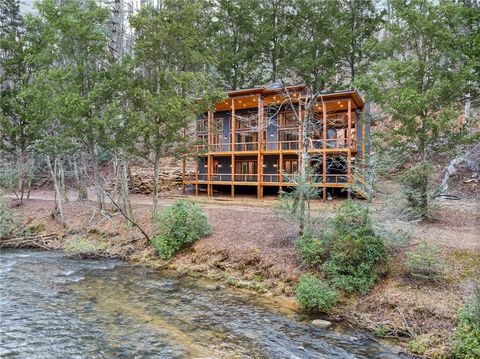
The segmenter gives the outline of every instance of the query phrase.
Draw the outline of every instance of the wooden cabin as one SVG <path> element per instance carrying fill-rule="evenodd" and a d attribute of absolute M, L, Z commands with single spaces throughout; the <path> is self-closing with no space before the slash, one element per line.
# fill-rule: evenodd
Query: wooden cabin
<path fill-rule="evenodd" d="M 295 185 L 293 177 L 300 169 L 302 146 L 302 121 L 305 86 L 292 86 L 285 88 L 255 88 L 228 92 L 228 100 L 215 104 L 215 111 L 208 111 L 196 119 L 195 133 L 197 146 L 194 150 L 195 172 L 186 174 L 184 163 L 183 186 L 191 185 L 195 186 L 195 195 L 203 192 L 212 197 L 216 191 L 228 193 L 234 198 L 236 192 L 256 194 L 259 199 L 263 198 L 264 192 L 277 193 Z M 315 107 L 315 123 L 308 135 L 308 152 L 311 163 L 310 179 L 313 184 L 321 189 L 323 200 L 327 199 L 327 193 L 347 189 L 349 197 L 351 185 L 366 178 L 366 157 L 370 127 L 368 109 L 360 92 L 352 90 L 325 93 L 320 96 Z"/>

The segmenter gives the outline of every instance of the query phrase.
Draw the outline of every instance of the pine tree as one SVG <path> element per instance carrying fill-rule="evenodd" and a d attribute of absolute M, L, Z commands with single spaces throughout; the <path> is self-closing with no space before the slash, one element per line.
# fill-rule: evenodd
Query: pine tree
<path fill-rule="evenodd" d="M 221 83 L 226 89 L 231 90 L 252 87 L 258 84 L 261 77 L 260 69 L 261 59 L 260 43 L 258 40 L 258 12 L 259 0 L 218 0 L 218 7 L 215 11 L 215 16 L 217 20 L 213 25 L 215 36 L 212 45 L 215 49 L 216 59 L 216 70 L 221 79 Z"/>
<path fill-rule="evenodd" d="M 427 217 L 430 197 L 427 193 L 429 176 L 423 169 L 430 168 L 425 162 L 431 161 L 437 153 L 445 153 L 454 149 L 455 145 L 469 138 L 468 130 L 470 123 L 459 120 L 462 99 L 467 92 L 473 71 L 471 62 L 466 59 L 463 48 L 457 44 L 464 42 L 465 32 L 461 31 L 459 17 L 462 5 L 449 1 L 435 3 L 425 0 L 418 0 L 407 2 L 400 0 L 391 0 L 392 17 L 387 27 L 387 35 L 380 45 L 383 52 L 383 60 L 378 61 L 372 72 L 369 89 L 372 97 L 391 118 L 386 124 L 390 127 L 382 138 L 387 148 L 391 149 L 390 154 L 403 159 L 403 163 L 416 165 L 417 171 L 409 171 L 407 183 L 414 183 L 415 187 L 406 190 L 416 192 L 421 210 L 421 217 Z M 412 174 L 417 173 L 420 180 L 412 180 Z"/>
<path fill-rule="evenodd" d="M 5 0 L 0 3 L 0 76 L 1 80 L 0 87 L 0 150 L 9 157 L 18 183 L 13 189 L 21 203 L 30 184 L 28 167 L 31 160 L 32 147 L 38 137 L 39 119 L 29 111 L 29 104 L 21 95 L 31 82 L 35 69 L 31 59 L 35 47 L 25 33 L 24 21 L 20 13 L 19 0 Z"/>
<path fill-rule="evenodd" d="M 135 50 L 136 96 L 135 101 L 140 130 L 141 155 L 152 163 L 154 171 L 153 180 L 153 207 L 155 215 L 158 208 L 158 185 L 161 157 L 179 155 L 184 139 L 183 131 L 193 119 L 195 115 L 206 111 L 215 99 L 219 99 L 219 94 L 212 85 L 212 78 L 203 70 L 212 64 L 213 56 L 206 46 L 209 36 L 209 18 L 203 1 L 175 0 L 165 0 L 161 10 L 146 6 L 138 15 L 132 17 L 131 22 L 137 35 Z"/>

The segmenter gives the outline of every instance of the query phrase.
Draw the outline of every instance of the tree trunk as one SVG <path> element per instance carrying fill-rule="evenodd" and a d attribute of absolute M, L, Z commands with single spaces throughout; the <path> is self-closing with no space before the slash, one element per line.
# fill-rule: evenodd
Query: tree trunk
<path fill-rule="evenodd" d="M 51 159 L 49 155 L 47 155 L 46 159 L 47 165 L 51 174 L 54 186 L 55 194 L 55 204 L 58 215 L 59 214 L 62 224 L 65 224 L 65 220 L 63 211 L 62 198 L 58 181 L 58 160 L 59 159 L 55 158 L 53 166 Z"/>
<path fill-rule="evenodd" d="M 308 106 L 305 110 L 304 116 L 301 122 L 302 138 L 302 144 L 301 161 L 300 172 L 302 187 L 299 194 L 299 203 L 300 209 L 299 222 L 299 235 L 303 234 L 305 230 L 305 226 L 307 218 L 306 212 L 309 207 L 306 206 L 306 201 L 308 201 L 307 195 L 308 194 L 304 193 L 305 189 L 304 187 L 308 180 L 309 158 L 308 154 L 309 136 L 309 129 L 312 116 L 312 106 L 316 106 L 313 100 L 311 100 Z M 308 213 L 308 217 L 310 216 Z"/>
<path fill-rule="evenodd" d="M 65 179 L 65 173 L 63 163 L 62 161 L 58 161 L 58 165 L 59 181 L 60 192 L 65 203 L 69 202 L 68 201 L 68 198 L 66 190 Z"/>
<path fill-rule="evenodd" d="M 94 177 L 94 183 L 97 200 L 97 204 L 98 208 L 102 211 L 106 209 L 105 204 L 105 198 L 104 189 L 102 183 L 102 179 L 100 173 L 99 163 L 97 150 L 96 146 L 92 144 L 91 148 L 90 146 L 93 165 Z"/>
<path fill-rule="evenodd" d="M 153 193 L 153 213 L 154 217 L 157 213 L 158 207 L 158 186 L 159 176 L 160 156 L 158 152 L 155 153 L 154 161 L 153 166 L 154 164 Z"/>
<path fill-rule="evenodd" d="M 125 214 L 129 217 L 131 221 L 135 221 L 132 207 L 129 195 L 128 178 L 129 180 L 129 161 L 124 157 L 121 164 L 121 174 L 120 189 L 121 197 L 124 208 Z"/>
<path fill-rule="evenodd" d="M 86 163 L 83 151 L 82 152 L 79 160 L 79 164 L 78 168 L 76 161 L 74 164 L 76 168 L 76 176 L 78 188 L 78 196 L 77 200 L 81 201 L 89 199 L 88 198 L 88 193 L 87 172 Z"/>
<path fill-rule="evenodd" d="M 25 179 L 25 151 L 22 147 L 20 150 L 19 163 L 19 168 L 18 166 L 19 174 L 19 184 L 18 182 L 19 187 L 20 197 L 19 195 L 20 203 L 23 204 L 24 193 Z"/>

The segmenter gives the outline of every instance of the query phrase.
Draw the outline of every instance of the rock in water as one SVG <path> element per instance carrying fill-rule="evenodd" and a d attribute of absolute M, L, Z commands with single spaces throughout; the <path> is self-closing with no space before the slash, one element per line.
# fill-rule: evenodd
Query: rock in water
<path fill-rule="evenodd" d="M 321 328 L 326 328 L 330 327 L 332 323 L 328 321 L 320 319 L 316 319 L 312 321 L 311 324 L 317 326 Z"/>

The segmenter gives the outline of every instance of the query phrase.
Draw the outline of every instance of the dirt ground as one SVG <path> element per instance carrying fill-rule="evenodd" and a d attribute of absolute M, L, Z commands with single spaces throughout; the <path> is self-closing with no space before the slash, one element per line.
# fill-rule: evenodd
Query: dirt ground
<path fill-rule="evenodd" d="M 425 223 L 414 223 L 406 221 L 393 209 L 399 205 L 388 193 L 396 192 L 390 189 L 384 192 L 380 191 L 372 205 L 373 219 L 390 231 L 406 233 L 413 239 L 406 247 L 392 251 L 389 274 L 366 295 L 342 300 L 330 317 L 336 319 L 343 319 L 388 337 L 410 338 L 415 337 L 425 346 L 424 355 L 428 357 L 442 357 L 448 350 L 448 337 L 453 331 L 458 313 L 470 291 L 475 279 L 480 277 L 480 204 L 476 198 L 464 199 L 455 201 L 443 200 L 436 204 L 435 220 Z M 201 275 L 269 295 L 292 297 L 299 276 L 307 271 L 297 260 L 293 240 L 298 230 L 273 211 L 273 198 L 262 202 L 248 196 L 234 202 L 225 197 L 210 199 L 203 196 L 198 197 L 186 196 L 192 200 L 197 201 L 208 214 L 213 230 L 211 235 L 196 242 L 193 247 L 185 251 L 166 264 L 171 268 L 193 275 Z M 42 233 L 57 233 L 62 237 L 61 241 L 68 241 L 76 236 L 85 236 L 100 241 L 109 241 L 118 255 L 127 259 L 150 265 L 165 265 L 136 229 L 128 226 L 119 213 L 112 216 L 99 213 L 92 202 L 82 203 L 71 201 L 65 205 L 66 227 L 52 217 L 53 195 L 50 191 L 36 191 L 31 194 L 31 199 L 17 209 L 22 213 L 25 222 L 32 228 L 39 228 Z M 445 269 L 445 281 L 430 284 L 409 280 L 405 273 L 405 252 L 417 245 L 421 240 L 439 245 Z M 155 233 L 151 220 L 151 197 L 137 194 L 132 196 L 135 217 L 140 225 L 150 234 Z M 340 201 L 333 201 L 325 204 L 315 203 L 313 207 L 314 215 L 321 219 L 331 216 Z M 159 200 L 164 207 L 181 196 L 173 195 Z"/>

